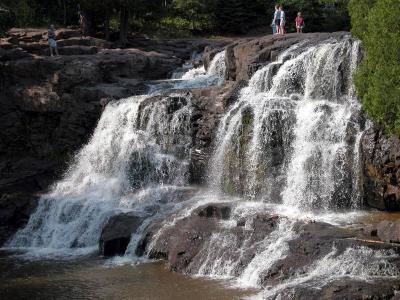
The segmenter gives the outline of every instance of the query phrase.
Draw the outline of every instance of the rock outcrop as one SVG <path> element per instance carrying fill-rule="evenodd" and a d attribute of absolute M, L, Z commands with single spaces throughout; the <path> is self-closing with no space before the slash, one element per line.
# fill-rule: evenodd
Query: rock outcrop
<path fill-rule="evenodd" d="M 242 220 L 232 218 L 231 213 L 235 205 L 231 203 L 211 203 L 193 210 L 190 215 L 176 219 L 173 223 L 168 218 L 165 222 L 157 221 L 150 226 L 147 233 L 139 245 L 138 254 L 146 253 L 150 258 L 167 260 L 171 270 L 189 274 L 211 274 L 228 275 L 219 270 L 210 269 L 215 259 L 225 263 L 221 263 L 220 267 L 230 271 L 229 275 L 238 277 L 260 251 L 256 245 L 263 245 L 263 251 L 269 247 L 269 243 L 275 243 L 281 236 L 267 239 L 278 227 L 281 222 L 285 222 L 286 217 L 267 213 L 255 213 Z M 278 247 L 287 247 L 285 254 L 264 272 L 260 274 L 260 285 L 265 286 L 284 286 L 280 292 L 283 298 L 290 298 L 294 294 L 309 299 L 319 299 L 335 295 L 335 299 L 345 298 L 352 294 L 356 300 L 367 296 L 373 298 L 383 294 L 394 295 L 397 288 L 400 284 L 400 280 L 388 280 L 383 284 L 374 284 L 345 277 L 321 284 L 320 288 L 316 290 L 306 285 L 289 286 L 285 287 L 284 283 L 291 280 L 312 266 L 317 267 L 317 262 L 327 260 L 325 267 L 332 268 L 332 276 L 334 272 L 341 272 L 336 265 L 331 266 L 328 258 L 341 257 L 349 259 L 346 255 L 352 251 L 368 251 L 368 249 L 394 249 L 390 245 L 375 243 L 367 238 L 356 228 L 342 228 L 325 223 L 306 220 L 297 220 L 292 223 L 291 227 L 294 232 L 293 238 L 288 240 L 287 246 L 283 244 Z M 400 259 L 394 255 L 391 264 L 400 266 Z M 265 258 L 258 263 L 264 263 Z"/>
<path fill-rule="evenodd" d="M 28 221 L 31 214 L 33 213 L 37 206 L 39 195 L 26 194 L 22 193 L 14 193 L 10 194 L 4 194 L 0 195 L 0 245 L 2 245 L 20 228 L 26 225 Z"/>
<path fill-rule="evenodd" d="M 363 159 L 364 191 L 364 196 L 366 205 L 380 210 L 391 211 L 400 211 L 400 140 L 397 136 L 384 134 L 379 130 L 375 128 L 371 128 L 365 132 L 362 138 L 361 145 L 361 151 Z"/>
<path fill-rule="evenodd" d="M 104 49 L 92 55 L 75 55 L 50 58 L 36 55 L 19 48 L 9 49 L 0 48 L 0 82 L 1 88 L 0 101 L 1 105 L 0 122 L 0 190 L 44 190 L 54 178 L 53 174 L 63 169 L 77 149 L 87 141 L 99 118 L 106 99 L 118 99 L 147 92 L 146 81 L 168 77 L 176 67 L 181 64 L 181 60 L 154 52 L 145 52 L 135 49 Z M 49 176 L 53 178 L 48 181 L 43 178 Z M 97 47 L 103 46 L 99 41 Z M 36 39 L 34 35 L 29 39 Z"/>

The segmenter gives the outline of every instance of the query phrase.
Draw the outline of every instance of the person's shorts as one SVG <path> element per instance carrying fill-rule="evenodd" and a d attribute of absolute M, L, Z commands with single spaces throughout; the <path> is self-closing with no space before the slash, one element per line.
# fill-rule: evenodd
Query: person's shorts
<path fill-rule="evenodd" d="M 280 26 L 281 20 L 282 19 L 276 19 L 275 21 L 275 25 L 278 26 Z"/>
<path fill-rule="evenodd" d="M 280 25 L 281 27 L 285 26 L 285 21 L 283 20 L 281 20 Z"/>
<path fill-rule="evenodd" d="M 300 26 L 296 26 L 297 29 L 303 29 L 305 27 L 302 25 Z"/>
<path fill-rule="evenodd" d="M 52 39 L 48 39 L 49 46 L 52 48 L 56 48 L 57 46 L 56 40 Z"/>

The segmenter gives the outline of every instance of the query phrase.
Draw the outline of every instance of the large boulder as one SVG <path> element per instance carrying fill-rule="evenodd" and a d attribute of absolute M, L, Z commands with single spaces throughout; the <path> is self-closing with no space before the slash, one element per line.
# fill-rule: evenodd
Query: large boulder
<path fill-rule="evenodd" d="M 99 242 L 99 248 L 101 255 L 107 256 L 111 256 L 122 255 L 124 254 L 130 241 L 131 235 L 136 232 L 136 231 L 143 222 L 143 217 L 138 216 L 132 213 L 125 213 L 123 214 L 119 214 L 111 217 L 103 228 Z"/>

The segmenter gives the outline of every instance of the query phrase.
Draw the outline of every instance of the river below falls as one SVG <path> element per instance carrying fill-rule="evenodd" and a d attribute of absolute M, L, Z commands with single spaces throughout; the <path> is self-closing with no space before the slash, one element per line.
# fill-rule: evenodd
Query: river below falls
<path fill-rule="evenodd" d="M 159 261 L 134 263 L 125 258 L 119 258 L 105 259 L 96 255 L 83 256 L 72 259 L 61 260 L 53 259 L 29 259 L 22 253 L 0 250 L 0 299 L 139 299 L 148 300 L 153 299 L 172 300 L 211 300 L 238 299 L 251 298 L 256 295 L 259 290 L 248 290 L 233 288 L 229 281 L 212 280 L 196 277 L 191 277 L 169 271 L 164 262 Z M 350 222 L 338 226 L 352 226 L 372 224 L 376 224 L 380 221 L 398 219 L 400 215 L 399 213 L 387 213 L 371 211 L 354 216 Z M 337 214 L 340 223 L 344 218 Z"/>
<path fill-rule="evenodd" d="M 87 257 L 74 260 L 62 261 L 49 260 L 45 261 L 29 261 L 20 259 L 5 251 L 0 251 L 0 299 L 139 299 L 147 300 L 154 299 L 173 300 L 228 299 L 239 299 L 254 294 L 254 292 L 235 289 L 228 287 L 226 283 L 214 280 L 209 280 L 198 278 L 192 278 L 176 273 L 168 271 L 164 263 L 160 262 L 154 262 L 135 265 L 109 265 L 110 261 L 97 257 Z"/>

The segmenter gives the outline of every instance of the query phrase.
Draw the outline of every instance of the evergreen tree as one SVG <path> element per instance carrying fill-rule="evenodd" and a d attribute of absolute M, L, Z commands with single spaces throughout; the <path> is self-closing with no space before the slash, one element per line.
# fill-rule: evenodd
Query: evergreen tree
<path fill-rule="evenodd" d="M 355 85 L 364 107 L 370 117 L 384 128 L 387 132 L 400 134 L 400 33 L 400 24 L 399 20 L 400 10 L 400 1 L 384 0 L 367 1 L 369 0 L 351 0 L 350 5 L 350 11 L 352 19 L 353 29 L 353 33 L 362 40 L 366 56 L 356 73 L 355 78 Z"/>

